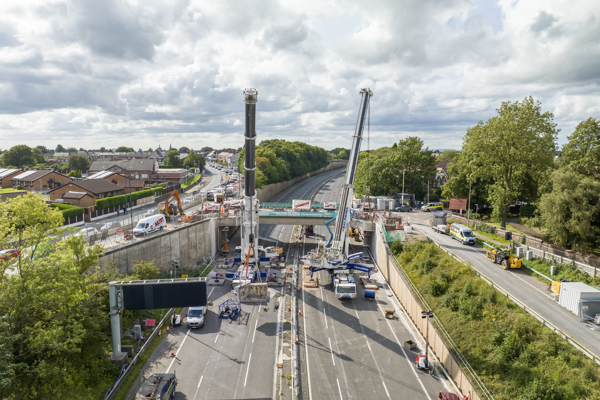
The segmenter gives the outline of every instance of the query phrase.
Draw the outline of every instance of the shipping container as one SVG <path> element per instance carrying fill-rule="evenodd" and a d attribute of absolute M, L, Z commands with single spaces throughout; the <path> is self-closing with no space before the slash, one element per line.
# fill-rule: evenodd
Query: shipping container
<path fill-rule="evenodd" d="M 570 311 L 579 317 L 580 321 L 593 320 L 595 314 L 600 313 L 600 291 L 592 287 L 581 282 L 562 282 L 558 301 L 559 305 Z"/>

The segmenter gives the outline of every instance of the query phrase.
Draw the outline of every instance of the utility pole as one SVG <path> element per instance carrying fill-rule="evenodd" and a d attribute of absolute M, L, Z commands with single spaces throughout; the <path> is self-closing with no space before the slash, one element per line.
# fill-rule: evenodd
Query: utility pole
<path fill-rule="evenodd" d="M 469 187 L 469 191 L 468 208 L 467 212 L 468 214 L 468 227 L 470 227 L 470 207 L 471 191 L 471 183 Z"/>
<path fill-rule="evenodd" d="M 429 203 L 429 192 L 430 182 L 428 179 L 427 190 L 427 203 Z"/>
<path fill-rule="evenodd" d="M 403 169 L 403 175 L 402 192 L 402 203 L 401 205 L 405 204 L 404 203 L 404 194 L 405 178 L 405 171 L 407 170 Z"/>
<path fill-rule="evenodd" d="M 427 363 L 429 363 L 428 358 L 428 333 L 429 319 L 433 318 L 434 313 L 432 312 L 434 311 L 422 311 L 422 319 L 426 319 L 426 333 L 425 337 L 426 341 L 426 350 L 425 359 Z"/>

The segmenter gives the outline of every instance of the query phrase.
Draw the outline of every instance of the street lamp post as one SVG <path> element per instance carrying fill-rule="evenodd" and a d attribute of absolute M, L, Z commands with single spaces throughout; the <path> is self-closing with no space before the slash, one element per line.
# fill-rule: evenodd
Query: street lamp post
<path fill-rule="evenodd" d="M 404 203 L 404 195 L 405 179 L 405 171 L 407 170 L 403 169 L 403 176 L 402 193 L 402 203 L 401 205 L 405 204 Z"/>
<path fill-rule="evenodd" d="M 422 319 L 426 319 L 426 339 L 426 351 L 425 358 L 428 364 L 428 338 L 428 333 L 429 319 L 433 318 L 434 313 L 432 312 L 434 311 L 422 311 Z"/>
<path fill-rule="evenodd" d="M 427 203 L 429 203 L 429 194 L 430 182 L 428 179 L 427 190 Z"/>
<path fill-rule="evenodd" d="M 133 239 L 133 212 L 132 196 L 131 177 L 131 172 L 129 171 L 125 168 L 123 168 L 128 175 L 129 185 L 129 199 L 130 217 L 132 236 L 131 234 L 132 241 Z"/>
<path fill-rule="evenodd" d="M 470 207 L 471 191 L 471 184 L 470 184 L 469 188 L 469 192 L 468 207 L 468 211 L 467 209 L 468 215 L 468 227 L 470 227 Z"/>
<path fill-rule="evenodd" d="M 479 219 L 478 218 L 478 204 L 475 204 L 476 208 L 476 211 L 475 220 Z"/>

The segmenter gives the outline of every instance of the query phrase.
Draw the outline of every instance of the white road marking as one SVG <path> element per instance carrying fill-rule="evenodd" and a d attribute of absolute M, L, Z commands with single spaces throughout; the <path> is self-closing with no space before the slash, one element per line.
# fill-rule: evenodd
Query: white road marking
<path fill-rule="evenodd" d="M 325 308 L 323 308 L 323 313 L 325 321 L 326 327 L 328 329 L 327 317 L 326 315 Z"/>
<path fill-rule="evenodd" d="M 246 374 L 244 383 L 244 387 L 246 386 L 248 374 L 250 368 L 251 354 L 251 352 L 249 356 L 249 361 L 248 361 Z"/>
<path fill-rule="evenodd" d="M 323 289 L 321 285 L 320 289 L 321 293 L 321 298 L 322 302 L 324 302 L 323 293 Z"/>
<path fill-rule="evenodd" d="M 335 361 L 332 349 L 331 341 L 330 338 L 328 338 L 329 342 L 330 351 L 332 358 L 333 364 L 335 367 Z M 339 382 L 338 383 L 339 385 Z"/>
<path fill-rule="evenodd" d="M 340 395 L 340 399 L 344 400 L 343 399 L 343 398 L 340 385 L 339 381 L 340 380 L 336 378 L 338 386 L 339 393 Z"/>
<path fill-rule="evenodd" d="M 217 286 L 213 287 L 209 293 L 209 294 L 207 298 L 207 299 L 211 297 L 210 296 L 216 287 Z"/>
<path fill-rule="evenodd" d="M 255 336 L 257 327 L 258 319 L 259 318 L 257 318 L 254 330 L 252 341 L 253 344 L 254 342 Z"/>
<path fill-rule="evenodd" d="M 199 388 L 202 382 L 203 376 L 202 376 L 199 382 L 197 387 Z"/>
<path fill-rule="evenodd" d="M 305 318 L 306 316 L 306 309 L 304 315 L 303 313 L 304 333 L 305 352 L 306 362 L 306 366 L 308 382 L 309 395 L 309 399 L 312 399 L 312 391 L 310 375 L 309 363 L 307 337 L 307 326 Z M 306 305 L 305 300 L 305 290 L 303 290 L 302 297 L 303 304 Z"/>
<path fill-rule="evenodd" d="M 219 336 L 220 332 L 216 335 L 214 342 L 215 345 L 217 341 Z"/>
<path fill-rule="evenodd" d="M 165 373 L 168 374 L 174 362 L 177 358 L 179 353 L 183 347 L 184 344 L 191 331 L 191 329 L 188 329 L 188 331 L 186 335 L 181 343 L 170 364 Z"/>
<path fill-rule="evenodd" d="M 196 390 L 193 398 L 195 400 L 199 390 L 199 388 L 201 384 L 203 378 L 203 374 L 200 379 Z"/>

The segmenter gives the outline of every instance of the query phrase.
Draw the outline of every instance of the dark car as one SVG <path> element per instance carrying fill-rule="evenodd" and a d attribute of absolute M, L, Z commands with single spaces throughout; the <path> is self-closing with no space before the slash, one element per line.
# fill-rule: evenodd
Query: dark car
<path fill-rule="evenodd" d="M 16 249 L 7 249 L 5 250 L 0 250 L 0 260 L 4 261 L 8 261 L 10 258 L 14 258 L 18 257 L 19 253 L 20 252 Z"/>
<path fill-rule="evenodd" d="M 412 207 L 409 205 L 402 205 L 400 206 L 395 208 L 394 211 L 405 212 L 410 212 L 412 211 Z"/>

